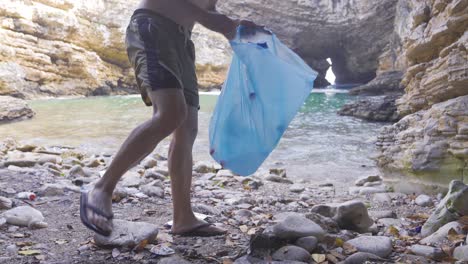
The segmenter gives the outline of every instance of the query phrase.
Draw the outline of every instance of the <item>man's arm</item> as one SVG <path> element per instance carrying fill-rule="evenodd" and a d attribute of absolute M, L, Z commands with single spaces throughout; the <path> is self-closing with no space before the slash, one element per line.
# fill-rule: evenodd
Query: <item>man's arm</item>
<path fill-rule="evenodd" d="M 178 11 L 180 16 L 187 17 L 192 17 L 193 19 L 209 29 L 223 34 L 226 38 L 231 39 L 234 37 L 239 21 L 234 20 L 223 14 L 217 12 L 215 8 L 216 4 L 216 1 L 212 1 L 212 7 L 210 7 L 210 10 L 205 10 L 186 0 L 171 0 L 174 2 L 172 4 L 174 9 Z"/>

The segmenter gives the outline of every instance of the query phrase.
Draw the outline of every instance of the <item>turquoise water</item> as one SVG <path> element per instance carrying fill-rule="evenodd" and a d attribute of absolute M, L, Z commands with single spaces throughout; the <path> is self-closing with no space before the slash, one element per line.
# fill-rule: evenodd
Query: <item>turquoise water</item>
<path fill-rule="evenodd" d="M 351 117 L 342 117 L 335 113 L 345 103 L 355 99 L 345 94 L 331 91 L 312 93 L 286 132 L 279 145 L 267 160 L 262 169 L 278 164 L 287 168 L 289 177 L 321 181 L 325 180 L 343 182 L 364 175 L 376 173 L 374 163 L 370 158 L 374 151 L 374 140 L 382 124 L 365 122 Z M 32 120 L 0 125 L 0 138 L 12 137 L 23 142 L 52 146 L 54 145 L 79 147 L 93 153 L 114 153 L 132 129 L 151 116 L 151 109 L 144 106 L 139 96 L 114 96 L 73 99 L 55 99 L 31 101 L 30 105 L 37 114 Z M 199 134 L 194 149 L 194 160 L 211 160 L 209 153 L 208 129 L 209 121 L 217 99 L 217 95 L 201 95 L 201 110 L 199 116 Z M 167 153 L 169 139 L 159 145 L 157 151 L 163 154 Z"/>

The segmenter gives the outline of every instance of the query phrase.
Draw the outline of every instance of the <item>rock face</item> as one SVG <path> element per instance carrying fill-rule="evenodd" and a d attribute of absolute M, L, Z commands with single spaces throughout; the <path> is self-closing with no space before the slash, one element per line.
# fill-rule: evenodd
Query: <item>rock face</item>
<path fill-rule="evenodd" d="M 337 77 L 336 82 L 340 84 L 345 83 L 366 83 L 374 78 L 378 65 L 378 59 L 392 38 L 393 22 L 395 17 L 397 0 L 386 0 L 376 3 L 368 1 L 339 0 L 297 1 L 293 4 L 289 1 L 274 0 L 270 1 L 263 0 L 259 1 L 220 1 L 218 8 L 226 13 L 254 20 L 258 23 L 266 25 L 272 30 L 321 74 L 318 79 L 322 80 L 327 68 L 326 58 L 331 58 L 333 71 Z"/>
<path fill-rule="evenodd" d="M 47 96 L 90 95 L 117 94 L 135 92 L 133 73 L 129 66 L 124 45 L 125 28 L 138 0 L 105 0 L 94 2 L 79 0 L 19 0 L 0 2 L 0 53 L 2 57 L 0 64 L 0 94 L 24 98 L 33 98 Z M 322 86 L 327 84 L 324 77 L 329 65 L 325 59 L 331 58 L 333 62 L 333 69 L 337 75 L 339 83 L 365 83 L 373 78 L 378 65 L 378 59 L 391 38 L 397 0 L 385 0 L 377 5 L 363 0 L 342 0 L 299 1 L 296 5 L 286 1 L 237 1 L 224 1 L 219 4 L 219 9 L 227 14 L 244 18 L 249 18 L 269 26 L 294 49 L 305 58 L 307 62 L 321 73 L 316 84 Z M 193 34 L 197 55 L 197 68 L 200 85 L 206 87 L 219 86 L 224 80 L 231 55 L 228 42 L 220 35 L 197 26 Z"/>
<path fill-rule="evenodd" d="M 24 100 L 19 99 L 8 96 L 0 96 L 0 123 L 5 122 L 17 120 L 27 118 L 32 118 L 35 114 L 33 111 Z"/>
<path fill-rule="evenodd" d="M 466 172 L 466 166 L 468 159 L 467 131 L 468 125 L 467 115 L 468 97 L 468 45 L 468 5 L 466 0 L 450 0 L 444 1 L 436 0 L 422 1 L 398 1 L 395 23 L 395 33 L 397 41 L 389 45 L 389 51 L 381 56 L 379 68 L 388 70 L 403 69 L 404 73 L 402 84 L 405 88 L 405 93 L 402 98 L 397 100 L 398 115 L 404 118 L 398 123 L 383 130 L 377 143 L 380 153 L 378 164 L 388 174 L 418 175 L 433 180 L 433 176 L 445 175 L 444 177 L 461 179 Z"/>
<path fill-rule="evenodd" d="M 127 58 L 124 42 L 125 30 L 132 12 L 140 1 L 106 0 L 95 2 L 80 0 L 20 0 L 18 1 L 1 1 L 0 6 L 0 52 L 2 59 L 0 63 L 0 95 L 8 95 L 28 99 L 47 96 L 93 95 L 118 94 L 136 92 L 134 77 Z M 196 27 L 193 38 L 197 45 L 200 83 L 205 86 L 218 85 L 224 81 L 225 74 L 230 58 L 228 43 L 221 35 L 214 33 L 200 27 Z"/>
<path fill-rule="evenodd" d="M 370 121 L 385 122 L 394 122 L 398 120 L 398 115 L 396 109 L 395 101 L 400 95 L 389 95 L 387 96 L 374 96 L 363 99 L 344 105 L 338 113 L 340 115 L 349 116 L 353 116 L 362 119 Z"/>
<path fill-rule="evenodd" d="M 377 143 L 380 152 L 377 158 L 378 165 L 387 173 L 395 173 L 425 176 L 429 177 L 433 176 L 446 175 L 447 179 L 444 180 L 446 184 L 450 178 L 455 179 L 462 179 L 464 172 L 466 176 L 468 156 L 468 111 L 468 95 L 466 95 L 433 105 L 430 109 L 418 111 L 418 112 L 405 117 L 395 124 L 384 128 L 378 138 Z"/>

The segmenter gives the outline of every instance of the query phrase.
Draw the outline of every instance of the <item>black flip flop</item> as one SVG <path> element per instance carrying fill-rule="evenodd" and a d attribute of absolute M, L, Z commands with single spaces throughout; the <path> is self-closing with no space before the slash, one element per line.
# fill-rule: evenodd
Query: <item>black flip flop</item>
<path fill-rule="evenodd" d="M 105 213 L 101 210 L 89 204 L 88 203 L 88 191 L 83 191 L 81 192 L 80 203 L 80 217 L 82 222 L 86 227 L 95 232 L 103 236 L 108 236 L 112 233 L 110 231 L 106 231 L 93 224 L 89 221 L 87 211 L 88 209 L 94 212 L 94 213 L 103 217 L 110 221 L 111 220 L 113 219 L 113 214 L 110 215 Z"/>
<path fill-rule="evenodd" d="M 215 226 L 211 223 L 206 223 L 192 229 L 192 230 L 186 232 L 175 234 L 174 234 L 171 232 L 170 231 L 171 234 L 184 237 L 208 237 L 222 235 L 226 234 L 228 232 L 211 232 L 201 231 L 203 228 L 211 226 Z"/>

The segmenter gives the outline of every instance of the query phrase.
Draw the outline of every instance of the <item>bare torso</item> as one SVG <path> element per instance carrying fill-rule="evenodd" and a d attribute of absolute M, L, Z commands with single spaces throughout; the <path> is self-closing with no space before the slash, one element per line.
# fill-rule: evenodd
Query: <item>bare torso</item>
<path fill-rule="evenodd" d="M 187 1 L 201 8 L 206 10 L 213 9 L 216 4 L 217 0 L 141 0 L 138 8 L 143 8 L 152 10 L 172 20 L 178 24 L 184 26 L 188 28 L 192 28 L 195 22 L 195 17 L 191 16 L 184 12 L 180 12 L 178 9 L 181 7 L 176 3 L 179 1 Z"/>

